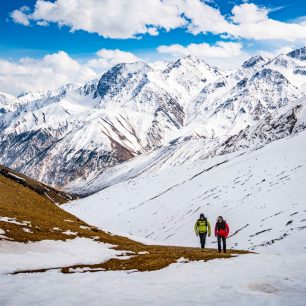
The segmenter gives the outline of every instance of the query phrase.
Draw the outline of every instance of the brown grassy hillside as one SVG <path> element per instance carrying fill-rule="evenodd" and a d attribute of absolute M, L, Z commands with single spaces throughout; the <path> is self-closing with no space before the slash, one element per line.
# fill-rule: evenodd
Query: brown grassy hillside
<path fill-rule="evenodd" d="M 197 248 L 176 247 L 164 246 L 149 246 L 131 240 L 124 237 L 112 235 L 88 224 L 63 210 L 56 203 L 65 203 L 70 197 L 70 196 L 26 177 L 16 173 L 7 168 L 1 167 L 0 176 L 0 227 L 1 231 L 0 240 L 9 240 L 21 242 L 47 240 L 60 240 L 73 239 L 76 237 L 84 237 L 115 245 L 115 249 L 124 250 L 133 255 L 130 259 L 125 260 L 113 259 L 105 263 L 93 265 L 80 265 L 72 267 L 53 267 L 61 269 L 62 272 L 69 273 L 73 272 L 74 268 L 85 268 L 92 272 L 98 269 L 113 270 L 125 270 L 136 269 L 140 271 L 153 270 L 164 268 L 178 259 L 183 257 L 189 260 L 208 260 L 216 258 L 228 258 L 236 254 L 247 253 L 243 251 L 231 251 L 226 254 L 220 254 L 211 249 L 202 250 Z M 34 271 L 21 271 L 24 272 L 36 272 Z"/>

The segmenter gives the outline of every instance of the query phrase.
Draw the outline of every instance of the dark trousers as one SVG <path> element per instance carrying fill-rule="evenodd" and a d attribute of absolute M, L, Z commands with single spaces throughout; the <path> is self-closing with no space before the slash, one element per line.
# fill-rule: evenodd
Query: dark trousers
<path fill-rule="evenodd" d="M 218 234 L 217 238 L 218 244 L 218 251 L 221 252 L 221 239 L 222 241 L 223 247 L 223 251 L 226 252 L 226 237 L 220 236 Z"/>
<path fill-rule="evenodd" d="M 206 248 L 205 247 L 207 232 L 203 233 L 199 233 L 200 240 L 201 246 L 202 249 Z"/>

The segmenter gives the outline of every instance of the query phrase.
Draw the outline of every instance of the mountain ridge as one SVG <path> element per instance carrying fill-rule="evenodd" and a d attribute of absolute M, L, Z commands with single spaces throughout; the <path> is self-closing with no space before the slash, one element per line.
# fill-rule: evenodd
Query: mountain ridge
<path fill-rule="evenodd" d="M 207 146 L 224 143 L 228 139 L 227 151 L 235 150 L 235 147 L 246 147 L 237 143 L 239 136 L 234 137 L 270 116 L 274 116 L 275 110 L 294 106 L 294 102 L 305 96 L 306 73 L 295 74 L 297 70 L 304 71 L 303 48 L 284 55 L 280 55 L 271 60 L 257 55 L 247 61 L 237 70 L 229 74 L 217 68 L 210 66 L 202 60 L 189 56 L 168 64 L 165 69 L 155 69 L 143 61 L 130 64 L 118 64 L 103 74 L 100 79 L 84 84 L 68 84 L 56 90 L 43 93 L 29 93 L 10 102 L 13 107 L 2 112 L 0 116 L 0 162 L 32 177 L 62 189 L 76 180 L 85 179 L 92 172 L 98 173 L 143 154 L 149 154 L 155 150 L 189 140 L 199 140 L 199 145 L 205 139 L 202 150 L 207 151 Z M 272 135 L 271 140 L 287 136 L 292 126 L 288 123 L 279 135 Z M 223 150 L 216 150 L 213 154 L 218 154 Z M 269 125 L 268 119 L 262 125 Z"/>

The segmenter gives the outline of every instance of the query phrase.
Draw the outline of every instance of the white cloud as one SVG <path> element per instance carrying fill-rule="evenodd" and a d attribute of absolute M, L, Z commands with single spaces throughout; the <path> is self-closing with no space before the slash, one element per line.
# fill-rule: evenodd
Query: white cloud
<path fill-rule="evenodd" d="M 66 83 L 73 82 L 83 82 L 95 78 L 96 74 L 92 69 L 83 66 L 79 63 L 71 58 L 67 53 L 60 51 L 61 52 L 47 55 L 41 59 L 23 58 L 16 62 L 4 60 L 0 60 L 0 90 L 6 92 L 17 94 L 24 92 L 43 90 L 54 89 Z"/>
<path fill-rule="evenodd" d="M 200 58 L 230 58 L 234 56 L 238 56 L 242 54 L 242 43 L 226 42 L 218 42 L 213 46 L 206 43 L 196 44 L 190 44 L 185 47 L 179 44 L 175 44 L 168 46 L 159 46 L 157 50 L 160 53 L 167 53 L 176 56 L 186 56 L 190 54 Z"/>
<path fill-rule="evenodd" d="M 229 24 L 219 10 L 214 8 L 209 5 L 202 2 L 198 0 L 184 0 L 180 5 L 181 9 L 184 13 L 184 14 L 190 21 L 188 25 L 188 31 L 194 34 L 204 33 L 209 32 L 215 33 L 217 34 L 225 32 L 225 28 L 226 29 L 230 30 L 231 24 Z"/>
<path fill-rule="evenodd" d="M 19 9 L 20 10 L 15 10 L 11 13 L 11 17 L 15 23 L 17 23 L 21 24 L 25 26 L 29 26 L 30 24 L 29 17 L 27 13 L 31 12 L 30 11 L 30 8 L 26 6 L 24 6 Z"/>
<path fill-rule="evenodd" d="M 73 82 L 76 83 L 83 83 L 99 77 L 104 72 L 115 64 L 123 62 L 133 62 L 141 60 L 131 53 L 118 50 L 114 50 L 100 49 L 94 58 L 82 63 L 70 57 L 66 52 L 60 51 L 56 53 L 49 54 L 40 59 L 26 58 L 22 58 L 16 62 L 0 59 L 0 91 L 17 95 L 23 92 L 38 91 L 42 91 L 51 89 L 55 89 L 67 83 Z"/>
<path fill-rule="evenodd" d="M 250 39 L 261 40 L 278 40 L 295 41 L 301 39 L 306 39 L 306 26 L 304 22 L 296 23 L 286 23 L 271 19 L 268 16 L 269 10 L 262 8 L 260 8 L 254 4 L 250 3 L 245 3 L 238 6 L 235 6 L 232 10 L 232 19 L 235 24 L 235 27 L 228 31 L 232 35 Z"/>
<path fill-rule="evenodd" d="M 306 26 L 304 18 L 290 22 L 282 22 L 269 18 L 269 10 L 251 3 L 244 3 L 234 6 L 230 16 L 222 15 L 219 9 L 212 7 L 207 1 L 195 0 L 148 0 L 144 1 L 138 0 L 118 0 L 114 1 L 108 0 L 57 0 L 53 1 L 37 0 L 32 13 L 26 6 L 12 12 L 11 16 L 13 20 L 26 26 L 33 22 L 44 27 L 50 23 L 56 23 L 61 26 L 68 26 L 72 31 L 83 30 L 92 33 L 97 33 L 104 37 L 125 39 L 135 37 L 139 34 L 157 35 L 161 29 L 169 30 L 181 27 L 185 27 L 189 32 L 196 34 L 210 32 L 216 34 L 225 34 L 236 37 L 259 40 L 280 40 L 293 41 L 306 38 Z"/>
<path fill-rule="evenodd" d="M 306 25 L 306 16 L 301 16 L 297 18 L 296 18 L 290 22 L 294 23 L 298 23 L 302 25 Z"/>
<path fill-rule="evenodd" d="M 138 61 L 142 60 L 141 59 L 133 54 L 129 52 L 122 51 L 118 49 L 113 50 L 105 49 L 101 49 L 96 53 L 98 57 L 99 58 L 93 59 L 88 61 L 87 65 L 96 71 L 103 71 L 110 68 L 115 65 L 119 63 L 130 63 Z"/>
<path fill-rule="evenodd" d="M 180 16 L 181 13 L 178 5 L 175 4 L 176 0 L 146 0 L 145 2 L 138 0 L 122 0 L 118 1 L 104 0 L 57 0 L 53 2 L 41 0 L 37 0 L 35 7 L 33 12 L 27 15 L 27 20 L 24 20 L 24 15 L 20 9 L 23 18 L 14 18 L 18 11 L 14 11 L 12 16 L 14 21 L 25 25 L 29 24 L 30 20 L 41 23 L 43 21 L 49 23 L 53 22 L 70 27 L 72 31 L 77 30 L 84 30 L 88 32 L 95 33 L 105 37 L 116 38 L 129 38 L 134 37 L 138 34 L 143 34 L 148 33 L 151 35 L 157 35 L 159 27 L 168 30 L 173 29 L 184 25 L 187 21 Z"/>
<path fill-rule="evenodd" d="M 159 46 L 157 49 L 158 53 L 169 54 L 173 57 L 181 57 L 189 55 L 193 55 L 206 61 L 210 64 L 226 68 L 231 68 L 239 66 L 243 61 L 249 57 L 249 55 L 243 51 L 243 47 L 241 43 L 233 42 L 223 42 L 219 41 L 214 45 L 210 45 L 206 43 L 196 44 L 190 44 L 185 47 L 181 45 L 177 44 L 166 46 Z"/>
<path fill-rule="evenodd" d="M 185 0 L 183 8 L 184 12 L 191 22 L 188 25 L 188 30 L 194 34 L 210 32 L 216 34 L 244 38 L 258 40 L 273 40 L 296 41 L 302 39 L 306 39 L 306 26 L 305 19 L 301 18 L 297 21 L 291 23 L 274 20 L 268 17 L 270 12 L 268 9 L 258 6 L 253 3 L 244 3 L 233 7 L 230 18 L 223 16 L 218 9 L 213 8 L 196 0 Z"/>
<path fill-rule="evenodd" d="M 281 54 L 286 54 L 292 51 L 297 47 L 293 46 L 284 46 L 276 49 L 272 51 L 263 50 L 259 50 L 257 53 L 268 58 L 272 59 L 277 56 Z"/>
<path fill-rule="evenodd" d="M 244 24 L 252 24 L 267 20 L 268 10 L 264 8 L 259 8 L 254 4 L 250 3 L 252 4 L 244 4 L 237 6 L 235 6 L 232 10 L 233 17 L 232 18 L 235 23 Z"/>

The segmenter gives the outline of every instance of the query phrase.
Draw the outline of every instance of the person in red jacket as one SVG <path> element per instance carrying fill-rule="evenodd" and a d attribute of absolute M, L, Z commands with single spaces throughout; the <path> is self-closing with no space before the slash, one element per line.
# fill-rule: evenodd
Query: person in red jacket
<path fill-rule="evenodd" d="M 229 227 L 225 220 L 224 220 L 222 216 L 219 216 L 216 223 L 215 228 L 215 236 L 217 237 L 218 245 L 218 251 L 221 252 L 221 241 L 222 239 L 223 247 L 223 251 L 226 252 L 226 239 L 229 233 Z"/>

